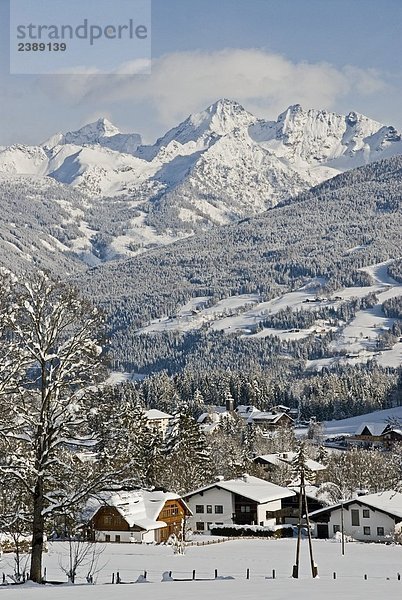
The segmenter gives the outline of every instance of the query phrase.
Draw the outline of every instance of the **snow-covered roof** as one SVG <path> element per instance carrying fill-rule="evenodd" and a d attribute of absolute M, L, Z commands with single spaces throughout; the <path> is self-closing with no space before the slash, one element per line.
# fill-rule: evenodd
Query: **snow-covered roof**
<path fill-rule="evenodd" d="M 254 412 L 260 412 L 257 408 L 252 405 L 238 405 L 235 410 L 241 417 L 247 418 Z"/>
<path fill-rule="evenodd" d="M 295 452 L 290 451 L 290 452 L 271 454 L 261 455 L 254 458 L 255 462 L 258 459 L 276 466 L 282 463 L 286 463 L 288 464 L 292 462 L 296 456 Z M 311 471 L 319 471 L 324 470 L 327 468 L 320 463 L 312 459 L 308 458 L 306 462 L 307 469 Z"/>
<path fill-rule="evenodd" d="M 292 496 L 296 493 L 295 492 L 262 479 L 246 474 L 242 475 L 244 476 L 229 480 L 220 480 L 202 488 L 200 488 L 186 495 L 185 498 L 189 498 L 192 496 L 216 487 L 247 498 L 261 504 L 275 500 Z"/>
<path fill-rule="evenodd" d="M 366 427 L 372 436 L 379 436 L 383 434 L 385 429 L 389 428 L 389 424 L 382 422 L 362 422 L 356 431 L 354 435 L 361 435 Z"/>
<path fill-rule="evenodd" d="M 180 500 L 180 496 L 174 493 L 159 491 L 136 490 L 134 491 L 106 491 L 102 492 L 96 497 L 90 499 L 87 504 L 83 512 L 83 520 L 86 522 L 92 519 L 101 507 L 105 506 L 114 507 L 126 521 L 130 527 L 137 526 L 145 530 L 152 530 L 165 527 L 166 523 L 157 519 L 166 502 L 170 500 Z"/>
<path fill-rule="evenodd" d="M 356 502 L 373 509 L 378 510 L 402 520 L 402 494 L 393 490 L 389 490 L 387 491 L 365 495 L 343 502 L 344 508 Z M 340 503 L 309 513 L 312 518 L 322 513 L 329 512 L 340 508 L 343 505 Z"/>
<path fill-rule="evenodd" d="M 321 493 L 319 487 L 311 484 L 305 484 L 305 491 L 307 498 L 313 499 L 318 501 L 325 505 L 329 505 L 330 503 L 328 500 L 328 495 Z M 300 489 L 300 480 L 295 480 L 287 486 L 298 494 Z"/>
<path fill-rule="evenodd" d="M 170 415 L 157 409 L 151 409 L 146 411 L 145 412 L 145 417 L 149 420 L 156 420 L 169 419 L 174 418 Z"/>
<path fill-rule="evenodd" d="M 214 423 L 218 423 L 221 417 L 227 418 L 226 417 L 232 418 L 232 414 L 223 407 L 216 407 L 220 410 L 215 410 L 203 413 L 198 417 L 197 422 L 202 425 L 205 421 L 209 421 Z"/>
<path fill-rule="evenodd" d="M 257 411 L 253 413 L 252 413 L 248 419 L 248 421 L 260 420 L 267 421 L 274 423 L 278 421 L 281 418 L 284 413 L 276 413 L 261 411 Z"/>

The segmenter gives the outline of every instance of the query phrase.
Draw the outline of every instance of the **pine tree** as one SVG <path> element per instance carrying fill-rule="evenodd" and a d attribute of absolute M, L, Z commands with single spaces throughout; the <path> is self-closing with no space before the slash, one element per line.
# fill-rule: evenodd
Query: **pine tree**
<path fill-rule="evenodd" d="M 175 415 L 171 429 L 168 434 L 166 439 L 165 454 L 165 473 L 164 480 L 167 488 L 170 484 L 176 492 L 182 494 L 198 487 L 210 481 L 211 473 L 211 462 L 210 449 L 206 437 L 201 431 L 197 423 L 193 417 L 184 413 L 179 413 Z"/>

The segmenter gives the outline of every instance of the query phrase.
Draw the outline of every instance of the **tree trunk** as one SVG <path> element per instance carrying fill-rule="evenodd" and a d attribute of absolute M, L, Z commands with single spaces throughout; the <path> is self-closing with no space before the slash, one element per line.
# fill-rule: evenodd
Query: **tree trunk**
<path fill-rule="evenodd" d="M 31 580 L 37 583 L 43 583 L 42 566 L 43 542 L 44 532 L 44 527 L 43 506 L 44 502 L 43 493 L 43 482 L 39 479 L 35 488 L 34 499 L 33 522 L 32 547 L 30 577 Z"/>

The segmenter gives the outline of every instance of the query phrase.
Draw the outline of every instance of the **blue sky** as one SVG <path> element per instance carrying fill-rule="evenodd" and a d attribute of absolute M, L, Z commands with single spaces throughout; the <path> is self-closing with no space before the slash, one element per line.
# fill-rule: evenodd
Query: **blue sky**
<path fill-rule="evenodd" d="M 150 141 L 183 118 L 223 96 L 237 99 L 248 109 L 264 117 L 273 118 L 290 104 L 299 102 L 305 107 L 324 108 L 341 112 L 358 111 L 387 124 L 392 124 L 402 129 L 400 102 L 402 87 L 402 53 L 400 47 L 400 33 L 402 25 L 402 1 L 395 0 L 152 0 L 152 74 L 139 76 L 18 76 L 9 74 L 8 37 L 8 0 L 0 0 L 0 145 L 15 143 L 38 143 L 53 133 L 74 129 L 104 114 L 124 131 L 137 131 Z M 68 5 L 73 12 L 76 0 L 69 0 Z"/>

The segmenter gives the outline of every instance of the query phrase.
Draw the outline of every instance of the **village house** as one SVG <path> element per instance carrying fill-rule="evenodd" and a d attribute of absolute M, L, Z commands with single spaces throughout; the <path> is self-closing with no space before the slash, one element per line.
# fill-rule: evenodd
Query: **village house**
<path fill-rule="evenodd" d="M 264 430 L 274 430 L 284 426 L 291 427 L 294 425 L 294 419 L 286 412 L 279 412 L 271 410 L 269 411 L 262 411 L 251 405 L 238 405 L 235 410 L 236 414 L 246 421 L 249 425 L 258 426 Z"/>
<path fill-rule="evenodd" d="M 294 419 L 290 416 L 292 412 L 288 407 L 278 405 L 268 411 L 262 411 L 251 405 L 238 405 L 235 409 L 232 397 L 226 401 L 226 406 L 211 406 L 208 412 L 199 415 L 198 422 L 201 430 L 205 433 L 212 433 L 219 425 L 223 419 L 229 419 L 239 417 L 251 426 L 257 426 L 264 430 L 270 431 L 285 426 L 294 426 Z"/>
<path fill-rule="evenodd" d="M 314 511 L 309 514 L 310 519 L 314 524 L 314 535 L 319 538 L 330 538 L 342 530 L 342 512 L 344 534 L 358 541 L 382 542 L 392 539 L 395 533 L 396 527 L 402 520 L 402 494 L 390 490 L 383 492 L 361 496 L 338 504 Z"/>
<path fill-rule="evenodd" d="M 201 430 L 204 433 L 213 433 L 219 426 L 223 419 L 233 419 L 233 413 L 226 410 L 226 407 L 214 406 L 207 412 L 203 413 L 198 417 L 197 421 Z"/>
<path fill-rule="evenodd" d="M 253 461 L 262 466 L 268 475 L 273 473 L 276 470 L 284 466 L 290 467 L 296 456 L 296 452 L 288 451 L 289 452 L 276 453 L 256 456 Z M 308 475 L 307 477 L 310 483 L 316 483 L 318 473 L 326 469 L 326 467 L 317 461 L 311 459 L 307 459 L 306 464 L 308 471 Z"/>
<path fill-rule="evenodd" d="M 389 447 L 396 443 L 402 442 L 402 429 L 390 423 L 382 422 L 376 422 L 372 423 L 366 422 L 360 425 L 353 436 L 351 436 L 348 440 L 350 444 L 368 448 L 373 447 Z"/>
<path fill-rule="evenodd" d="M 170 422 L 173 416 L 166 413 L 157 409 L 152 409 L 145 411 L 145 417 L 147 418 L 149 427 L 155 432 L 159 432 L 162 438 L 164 439 L 166 435 Z"/>
<path fill-rule="evenodd" d="M 288 486 L 291 490 L 295 492 L 295 496 L 290 496 L 282 500 L 282 508 L 278 516 L 279 522 L 283 524 L 297 524 L 299 517 L 299 509 L 300 485 L 293 484 Z M 319 488 L 316 486 L 307 484 L 305 487 L 305 492 L 307 500 L 308 510 L 309 513 L 325 507 L 328 505 L 325 498 L 319 495 Z M 307 522 L 303 510 L 303 523 Z"/>
<path fill-rule="evenodd" d="M 282 500 L 295 495 L 294 491 L 274 484 L 256 477 L 246 474 L 238 478 L 229 480 L 220 479 L 209 485 L 194 491 L 184 497 L 192 513 L 188 521 L 193 530 L 199 532 L 208 532 L 213 524 L 222 525 L 251 525 L 272 526 L 280 522 L 280 512 L 282 508 Z"/>
<path fill-rule="evenodd" d="M 84 527 L 89 539 L 102 542 L 165 542 L 173 534 L 177 534 L 182 530 L 184 521 L 191 513 L 190 509 L 180 496 L 171 492 L 136 490 L 134 491 L 116 491 L 104 492 L 89 501 L 83 512 Z"/>

